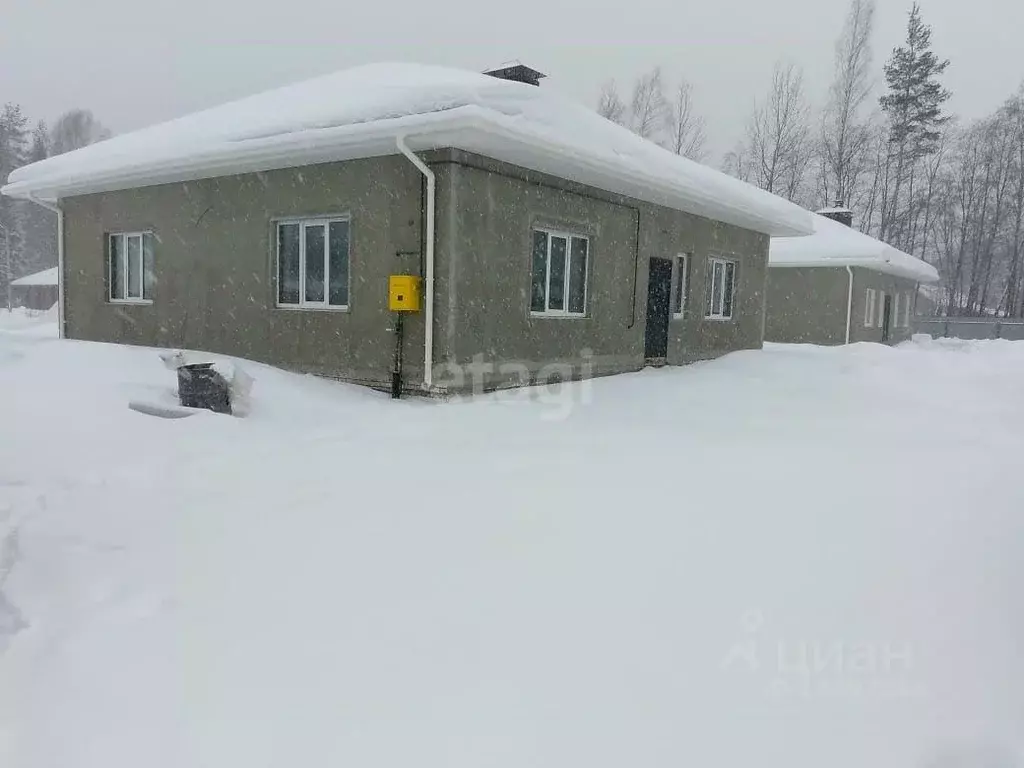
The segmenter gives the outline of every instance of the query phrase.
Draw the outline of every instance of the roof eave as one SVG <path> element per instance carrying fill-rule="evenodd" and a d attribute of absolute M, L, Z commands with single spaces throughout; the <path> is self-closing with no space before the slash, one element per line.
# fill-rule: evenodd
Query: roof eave
<path fill-rule="evenodd" d="M 741 209 L 709 193 L 701 198 L 685 192 L 669 181 L 660 182 L 603 161 L 569 146 L 525 129 L 510 118 L 474 104 L 450 110 L 306 131 L 289 136 L 270 136 L 245 142 L 244 148 L 232 147 L 229 153 L 222 146 L 183 159 L 173 159 L 120 172 L 98 173 L 78 183 L 60 176 L 35 182 L 16 182 L 0 188 L 0 193 L 13 197 L 41 199 L 54 202 L 64 197 L 308 165 L 318 163 L 396 154 L 395 138 L 405 135 L 411 148 L 418 151 L 450 146 L 491 156 L 498 160 L 516 163 L 540 172 L 556 173 L 572 181 L 637 198 L 636 188 L 651 192 L 638 198 L 775 237 L 800 237 L 813 233 L 812 213 L 806 211 L 806 221 L 800 221 L 801 209 L 794 205 L 786 216 L 764 204 L 759 210 Z M 496 151 L 491 141 L 499 134 L 503 139 L 503 151 Z"/>

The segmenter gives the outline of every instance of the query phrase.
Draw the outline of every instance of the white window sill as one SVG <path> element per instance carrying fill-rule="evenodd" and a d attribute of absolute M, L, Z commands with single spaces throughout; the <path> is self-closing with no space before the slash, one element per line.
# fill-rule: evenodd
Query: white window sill
<path fill-rule="evenodd" d="M 294 305 L 276 304 L 275 309 L 290 311 L 332 312 L 348 313 L 350 309 L 349 305 L 326 306 L 320 305 Z"/>
<path fill-rule="evenodd" d="M 584 320 L 589 318 L 586 314 L 552 313 L 535 312 L 531 311 L 530 318 L 541 319 L 568 320 Z"/>
<path fill-rule="evenodd" d="M 108 299 L 107 303 L 113 305 L 139 305 L 146 306 L 154 304 L 152 299 Z"/>
<path fill-rule="evenodd" d="M 735 318 L 733 317 L 711 317 L 705 316 L 703 319 L 708 322 L 722 323 L 725 322 L 733 322 Z"/>

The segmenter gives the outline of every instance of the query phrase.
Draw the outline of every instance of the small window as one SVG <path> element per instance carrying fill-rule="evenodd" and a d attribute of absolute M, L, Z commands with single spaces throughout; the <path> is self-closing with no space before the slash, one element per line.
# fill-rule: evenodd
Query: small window
<path fill-rule="evenodd" d="M 884 328 L 885 312 L 885 303 L 886 295 L 884 291 L 880 291 L 878 298 L 877 326 L 880 328 Z"/>
<path fill-rule="evenodd" d="M 869 328 L 874 327 L 874 322 L 876 303 L 876 291 L 873 289 L 867 289 L 866 292 L 865 306 L 864 327 Z"/>
<path fill-rule="evenodd" d="M 276 226 L 277 258 L 277 302 L 278 306 L 318 308 L 347 308 L 349 300 L 349 221 L 344 218 L 279 221 Z"/>
<path fill-rule="evenodd" d="M 120 303 L 149 303 L 152 299 L 152 288 L 155 281 L 153 268 L 154 254 L 154 238 L 152 233 L 141 232 L 139 233 L 112 233 L 108 235 L 107 259 L 108 279 L 108 301 Z"/>
<path fill-rule="evenodd" d="M 905 298 L 903 306 L 904 310 L 904 327 L 909 328 L 910 326 L 911 298 L 912 294 L 910 292 L 906 292 Z"/>
<path fill-rule="evenodd" d="M 549 316 L 580 317 L 585 315 L 587 300 L 587 285 L 589 250 L 589 239 L 584 236 L 554 230 L 534 229 L 532 233 L 531 281 L 531 314 Z"/>
<path fill-rule="evenodd" d="M 677 318 L 681 318 L 685 316 L 688 299 L 689 281 L 689 264 L 690 260 L 688 254 L 681 254 L 676 257 L 676 262 L 675 266 L 676 270 L 673 291 L 673 315 Z"/>
<path fill-rule="evenodd" d="M 733 314 L 736 273 L 736 265 L 734 261 L 711 257 L 708 261 L 705 289 L 705 317 L 709 319 L 727 320 L 732 318 Z"/>
<path fill-rule="evenodd" d="M 896 328 L 900 327 L 901 320 L 900 311 L 900 294 L 898 293 L 894 295 L 893 314 L 893 324 Z"/>

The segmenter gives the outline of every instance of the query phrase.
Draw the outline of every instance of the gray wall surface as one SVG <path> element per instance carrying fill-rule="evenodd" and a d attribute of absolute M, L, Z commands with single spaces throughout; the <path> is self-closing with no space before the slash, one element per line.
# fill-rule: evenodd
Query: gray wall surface
<path fill-rule="evenodd" d="M 889 343 L 894 344 L 909 339 L 913 332 L 913 321 L 918 291 L 918 282 L 862 268 L 854 268 L 853 308 L 851 326 L 851 342 L 868 341 L 881 343 L 883 333 L 878 321 L 879 306 L 882 292 L 891 296 L 900 295 L 899 318 L 894 317 L 891 327 Z M 873 327 L 867 327 L 865 323 L 867 292 L 868 288 L 875 290 L 876 302 Z M 909 325 L 904 325 L 905 312 L 903 305 L 908 299 L 911 303 Z"/>
<path fill-rule="evenodd" d="M 422 274 L 423 178 L 407 158 L 392 156 L 73 197 L 65 200 L 66 327 L 69 338 L 205 350 L 375 385 L 388 384 L 394 348 L 393 319 L 387 308 L 387 275 L 394 273 Z M 683 363 L 762 345 L 768 236 L 604 192 L 455 150 L 442 150 L 425 155 L 437 177 L 435 337 L 435 385 L 454 390 L 467 388 L 466 367 L 482 360 L 486 389 L 538 378 L 571 378 L 640 369 L 643 365 L 648 266 L 650 258 L 692 254 L 686 316 L 670 320 L 668 363 Z M 350 300 L 348 310 L 276 308 L 274 220 L 282 218 L 350 214 Z M 590 236 L 587 312 L 584 318 L 545 318 L 530 316 L 532 226 L 562 227 Z M 118 304 L 107 302 L 106 233 L 153 231 L 155 284 L 152 304 Z M 704 276 L 709 255 L 737 260 L 734 319 L 720 322 L 704 318 Z M 406 317 L 405 382 L 416 390 L 422 380 L 424 321 L 422 313 Z"/>
<path fill-rule="evenodd" d="M 776 267 L 769 270 L 765 338 L 769 341 L 789 343 L 843 344 L 845 340 L 849 275 L 845 268 L 819 267 L 789 268 Z M 894 301 L 889 343 L 896 343 L 909 339 L 913 332 L 914 304 L 917 298 L 917 282 L 862 268 L 853 268 L 853 286 L 850 343 L 862 341 L 882 342 L 883 333 L 878 320 L 882 293 L 892 296 L 900 295 L 898 317 Z M 875 307 L 871 328 L 865 325 L 867 294 L 868 288 L 875 291 Z M 910 326 L 904 324 L 905 312 L 903 303 L 910 299 Z"/>
<path fill-rule="evenodd" d="M 432 155 L 432 166 L 438 174 L 439 204 L 437 282 L 439 315 L 446 315 L 437 336 L 436 359 L 453 389 L 474 358 L 486 360 L 486 386 L 505 386 L 521 376 L 520 365 L 534 375 L 553 363 L 561 363 L 574 378 L 585 365 L 595 375 L 633 370 L 643 367 L 649 259 L 657 257 L 673 259 L 680 253 L 691 253 L 690 282 L 685 317 L 670 319 L 668 363 L 678 364 L 714 357 L 737 349 L 761 348 L 768 236 L 596 190 L 457 150 Z M 562 228 L 591 237 L 586 317 L 554 318 L 531 316 L 529 304 L 531 283 L 530 236 L 533 226 Z M 737 287 L 733 320 L 717 321 L 704 319 L 704 274 L 710 254 L 738 261 Z"/>
<path fill-rule="evenodd" d="M 849 275 L 845 269 L 820 267 L 792 268 L 787 267 L 768 269 L 765 339 L 772 342 L 832 345 L 845 343 Z"/>
<path fill-rule="evenodd" d="M 421 174 L 403 157 L 397 156 L 234 176 L 65 199 L 66 328 L 69 338 L 205 350 L 239 356 L 298 370 L 327 374 L 365 383 L 386 383 L 395 347 L 387 304 L 387 276 L 392 272 L 420 273 L 421 205 Z M 350 213 L 350 297 L 348 310 L 276 308 L 274 218 Z M 150 230 L 155 236 L 153 303 L 148 305 L 112 304 L 107 302 L 105 233 Z M 406 368 L 411 380 L 422 381 L 423 315 L 408 318 L 406 325 Z"/>

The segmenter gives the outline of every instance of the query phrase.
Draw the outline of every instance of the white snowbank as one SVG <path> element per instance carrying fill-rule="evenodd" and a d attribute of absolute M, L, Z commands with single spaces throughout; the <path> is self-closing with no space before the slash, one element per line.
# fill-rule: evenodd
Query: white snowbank
<path fill-rule="evenodd" d="M 47 198 L 361 157 L 396 154 L 395 137 L 406 136 L 412 149 L 456 147 L 600 188 L 771 234 L 803 235 L 811 233 L 810 214 L 789 202 L 712 169 L 678 156 L 547 90 L 461 70 L 408 64 L 378 64 L 358 67 L 246 98 L 26 166 L 12 172 L 3 194 Z"/>
<path fill-rule="evenodd" d="M 56 286 L 58 282 L 58 268 L 54 267 L 11 281 L 11 284 L 15 286 Z"/>
<path fill-rule="evenodd" d="M 0 765 L 15 768 L 256 768 L 341 765 L 371 768 L 596 768 L 705 766 L 735 768 L 917 768 L 928 765 L 1012 768 L 1022 742 L 1024 488 L 1017 479 L 1024 448 L 1024 343 L 951 341 L 831 349 L 776 346 L 682 369 L 664 369 L 557 388 L 540 400 L 484 398 L 468 403 L 393 402 L 375 393 L 247 363 L 258 382 L 248 420 L 206 414 L 171 422 L 128 411 L 127 400 L 173 398 L 173 377 L 152 350 L 66 341 L 39 343 L 0 333 L 0 539 L 17 541 L 1 591 L 26 623 L 0 658 Z"/>
<path fill-rule="evenodd" d="M 935 268 L 923 261 L 872 237 L 821 215 L 813 216 L 814 234 L 806 237 L 773 237 L 771 241 L 769 267 L 834 267 L 857 266 L 926 283 L 936 282 L 939 278 Z"/>

